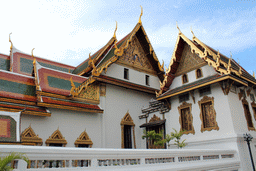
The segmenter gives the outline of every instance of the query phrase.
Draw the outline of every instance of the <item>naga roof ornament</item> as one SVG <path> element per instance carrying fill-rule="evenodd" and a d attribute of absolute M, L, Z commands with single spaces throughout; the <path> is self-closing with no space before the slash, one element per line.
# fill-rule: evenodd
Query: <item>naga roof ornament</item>
<path fill-rule="evenodd" d="M 113 38 L 116 38 L 116 34 L 117 28 L 118 24 L 117 26 L 117 20 L 116 22 L 116 27 L 114 33 Z"/>
<path fill-rule="evenodd" d="M 12 33 L 12 31 L 9 35 L 9 42 L 11 43 L 10 50 L 12 50 L 13 46 L 13 44 L 11 40 L 10 36 Z"/>

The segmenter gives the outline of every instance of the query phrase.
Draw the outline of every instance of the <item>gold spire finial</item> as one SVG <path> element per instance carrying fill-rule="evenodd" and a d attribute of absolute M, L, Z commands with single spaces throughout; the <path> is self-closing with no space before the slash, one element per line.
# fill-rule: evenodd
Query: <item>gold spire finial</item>
<path fill-rule="evenodd" d="M 10 36 L 12 33 L 12 31 L 9 35 L 9 41 L 11 44 L 10 48 L 12 51 L 13 45 L 13 44 L 11 40 Z"/>
<path fill-rule="evenodd" d="M 179 27 L 178 26 L 178 22 L 176 20 L 176 26 L 179 31 L 179 35 L 181 32 L 181 31 Z"/>
<path fill-rule="evenodd" d="M 192 25 L 190 28 L 191 30 L 192 35 L 193 33 L 193 39 L 195 36 L 193 32 L 192 27 Z"/>
<path fill-rule="evenodd" d="M 141 13 L 139 18 L 139 22 L 137 22 L 141 24 L 142 22 L 141 23 L 141 18 L 143 14 L 143 9 L 141 5 L 140 4 L 141 9 Z"/>
<path fill-rule="evenodd" d="M 34 48 L 31 50 L 32 58 L 34 58 L 33 63 L 34 66 L 36 62 L 36 59 L 33 54 L 33 50 L 36 48 Z"/>
<path fill-rule="evenodd" d="M 220 57 L 220 54 L 218 49 L 217 56 L 218 57 Z"/>
<path fill-rule="evenodd" d="M 255 79 L 255 72 L 253 70 L 253 76 Z"/>
<path fill-rule="evenodd" d="M 232 59 L 232 54 L 230 50 L 230 59 Z"/>
<path fill-rule="evenodd" d="M 33 52 L 34 48 L 35 49 L 34 47 L 31 51 L 32 57 L 34 57 Z"/>
<path fill-rule="evenodd" d="M 117 24 L 117 20 L 116 23 L 116 27 L 114 33 L 113 38 L 116 38 Z"/>

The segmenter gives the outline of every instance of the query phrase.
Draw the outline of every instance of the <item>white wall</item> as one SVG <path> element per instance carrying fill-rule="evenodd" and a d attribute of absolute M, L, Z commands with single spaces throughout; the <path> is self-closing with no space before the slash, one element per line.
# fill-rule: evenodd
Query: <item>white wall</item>
<path fill-rule="evenodd" d="M 122 119 L 128 111 L 132 118 L 135 124 L 135 130 L 136 144 L 137 148 L 146 148 L 146 144 L 145 140 L 142 140 L 143 129 L 138 127 L 144 123 L 145 123 L 145 119 L 139 119 L 139 115 L 141 114 L 141 109 L 147 107 L 151 98 L 155 98 L 155 95 L 151 95 L 137 91 L 131 90 L 124 88 L 107 84 L 106 89 L 106 105 L 104 109 L 105 131 L 105 135 L 106 139 L 105 140 L 106 143 L 105 148 L 121 148 L 121 127 L 120 123 Z"/>
<path fill-rule="evenodd" d="M 201 142 L 218 139 L 234 137 L 235 135 L 232 120 L 230 113 L 228 100 L 227 96 L 224 95 L 219 85 L 214 83 L 211 87 L 211 94 L 208 95 L 208 97 L 214 97 L 214 106 L 216 113 L 216 120 L 218 124 L 219 128 L 218 132 L 217 130 L 207 131 L 201 132 L 201 128 L 200 109 L 198 103 L 203 97 L 199 97 L 199 93 L 197 89 L 194 93 L 195 97 L 195 105 L 194 103 L 190 95 L 189 99 L 190 98 L 187 102 L 188 103 L 192 103 L 192 111 L 191 111 L 193 118 L 193 124 L 195 132 L 195 135 L 191 134 L 185 135 L 183 137 L 189 145 L 192 142 Z M 178 95 L 174 97 L 172 97 L 171 102 L 172 109 L 170 110 L 168 114 L 166 114 L 167 123 L 166 125 L 167 133 L 173 132 L 172 128 L 174 128 L 179 131 L 180 130 L 179 115 L 178 106 L 179 106 L 183 103 L 179 103 Z"/>
<path fill-rule="evenodd" d="M 160 89 L 159 78 L 156 76 L 143 72 L 138 71 L 128 67 L 123 67 L 125 66 L 119 65 L 114 63 L 114 64 L 110 65 L 112 66 L 108 68 L 106 73 L 103 72 L 102 75 L 106 75 L 112 77 L 123 80 L 133 83 L 138 84 L 143 86 L 151 87 L 156 89 Z M 130 69 L 129 70 L 129 80 L 125 79 L 124 78 L 124 68 Z M 149 75 L 149 86 L 146 85 L 145 82 L 145 75 Z"/>
<path fill-rule="evenodd" d="M 65 138 L 67 142 L 67 147 L 75 147 L 74 143 L 76 140 L 85 129 L 88 135 L 91 139 L 93 143 L 92 147 L 97 148 L 101 148 L 101 120 L 100 118 L 102 114 L 90 113 L 81 112 L 68 110 L 49 108 L 51 112 L 51 117 L 46 117 L 27 115 L 21 115 L 21 132 L 28 128 L 30 124 L 35 133 L 41 138 L 43 139 L 43 144 L 45 147 L 45 142 L 52 134 L 55 131 L 59 128 L 60 131 Z"/>
<path fill-rule="evenodd" d="M 204 65 L 206 66 L 201 67 L 202 71 L 202 73 L 203 77 L 196 79 L 196 70 L 193 70 L 187 73 L 188 79 L 188 83 L 182 84 L 182 75 L 180 75 L 174 78 L 174 79 L 170 87 L 170 89 L 173 89 L 179 87 L 183 85 L 189 84 L 193 82 L 197 81 L 216 74 L 216 72 L 212 66 Z"/>

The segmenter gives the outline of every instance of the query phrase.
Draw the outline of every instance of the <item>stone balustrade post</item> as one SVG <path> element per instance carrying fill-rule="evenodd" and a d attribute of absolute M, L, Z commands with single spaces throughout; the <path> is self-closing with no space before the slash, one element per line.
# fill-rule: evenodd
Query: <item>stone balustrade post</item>
<path fill-rule="evenodd" d="M 96 158 L 92 158 L 91 161 L 91 167 L 94 168 L 98 166 L 98 162 Z"/>
<path fill-rule="evenodd" d="M 19 171 L 26 171 L 27 169 L 27 162 L 23 160 L 19 159 L 21 160 L 18 160 L 17 169 Z"/>

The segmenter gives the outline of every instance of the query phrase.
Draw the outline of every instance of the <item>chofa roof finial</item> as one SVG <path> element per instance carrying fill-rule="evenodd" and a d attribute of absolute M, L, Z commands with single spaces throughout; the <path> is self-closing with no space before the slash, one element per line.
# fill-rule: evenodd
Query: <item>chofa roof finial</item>
<path fill-rule="evenodd" d="M 113 38 L 116 38 L 117 24 L 117 20 L 116 23 L 116 27 L 114 33 Z"/>
<path fill-rule="evenodd" d="M 11 40 L 10 36 L 12 33 L 12 31 L 9 35 L 9 42 L 11 43 L 10 50 L 12 50 L 13 46 L 13 44 Z"/>
<path fill-rule="evenodd" d="M 141 12 L 138 23 L 140 23 L 141 25 L 142 21 L 141 23 L 141 18 L 143 14 L 143 10 L 142 6 L 140 6 L 141 8 Z"/>
<path fill-rule="evenodd" d="M 179 35 L 181 32 L 181 31 L 179 27 L 178 26 L 178 22 L 176 20 L 176 26 L 179 31 Z"/>
<path fill-rule="evenodd" d="M 33 62 L 34 65 L 36 61 L 36 58 L 34 57 L 33 52 L 35 48 L 34 47 L 31 51 L 32 58 L 34 58 Z"/>
<path fill-rule="evenodd" d="M 194 39 L 195 36 L 192 29 L 192 25 L 190 28 L 191 29 L 191 33 L 192 33 Z"/>

